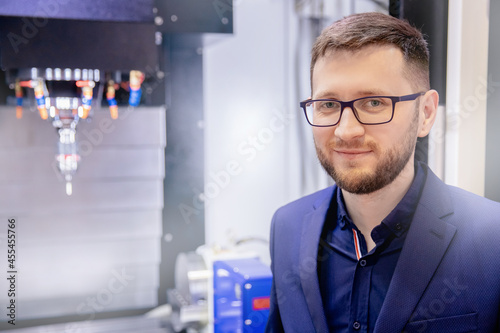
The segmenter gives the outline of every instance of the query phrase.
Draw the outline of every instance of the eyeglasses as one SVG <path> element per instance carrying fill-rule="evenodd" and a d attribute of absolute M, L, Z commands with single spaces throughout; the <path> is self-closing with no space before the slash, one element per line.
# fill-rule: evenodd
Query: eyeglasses
<path fill-rule="evenodd" d="M 341 118 L 343 112 L 346 107 L 350 108 L 358 121 L 362 124 L 367 125 L 375 125 L 387 123 L 393 119 L 396 102 L 412 101 L 425 94 L 424 92 L 414 94 L 402 96 L 374 96 L 364 97 L 345 102 L 332 99 L 325 99 L 307 100 L 300 102 L 300 106 L 303 110 L 309 124 L 316 127 L 325 127 L 334 126 L 338 124 Z"/>

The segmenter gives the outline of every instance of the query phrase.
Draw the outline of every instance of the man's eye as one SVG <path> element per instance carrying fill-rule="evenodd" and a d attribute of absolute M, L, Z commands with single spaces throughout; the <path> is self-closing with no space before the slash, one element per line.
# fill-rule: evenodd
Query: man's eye
<path fill-rule="evenodd" d="M 321 101 L 323 102 L 319 102 L 319 108 L 323 110 L 330 109 L 337 109 L 339 107 L 339 103 L 332 101 Z"/>
<path fill-rule="evenodd" d="M 360 100 L 360 103 L 356 103 L 359 104 L 355 106 L 355 107 L 369 111 L 378 111 L 386 108 L 390 106 L 391 101 L 384 98 L 374 98 L 372 99 Z"/>

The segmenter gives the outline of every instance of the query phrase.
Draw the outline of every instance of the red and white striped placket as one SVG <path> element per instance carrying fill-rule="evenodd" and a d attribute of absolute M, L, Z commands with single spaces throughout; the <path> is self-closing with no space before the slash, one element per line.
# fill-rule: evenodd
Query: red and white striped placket
<path fill-rule="evenodd" d="M 352 229 L 353 233 L 354 244 L 357 260 L 359 261 L 362 256 L 361 252 L 361 248 L 359 238 L 357 231 L 354 228 Z"/>

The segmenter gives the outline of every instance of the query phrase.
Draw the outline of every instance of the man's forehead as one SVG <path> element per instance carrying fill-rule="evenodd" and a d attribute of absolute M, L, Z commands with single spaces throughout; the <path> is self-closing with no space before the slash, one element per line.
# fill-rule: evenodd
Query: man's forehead
<path fill-rule="evenodd" d="M 399 74 L 404 75 L 404 67 L 405 63 L 402 51 L 397 47 L 390 44 L 377 45 L 364 46 L 359 49 L 336 49 L 327 51 L 323 56 L 319 57 L 314 65 L 311 78 L 314 80 L 314 73 L 318 70 L 323 70 L 327 67 L 333 70 L 344 72 L 347 70 L 357 72 L 361 70 L 379 72 L 387 70 Z"/>
<path fill-rule="evenodd" d="M 355 58 L 364 56 L 368 56 L 375 53 L 380 52 L 384 52 L 391 56 L 400 58 L 399 57 L 403 58 L 403 53 L 400 48 L 395 45 L 391 44 L 383 43 L 385 44 L 371 44 L 364 46 L 360 48 L 353 49 L 349 48 L 340 48 L 330 49 L 325 52 L 325 54 L 319 57 L 318 60 L 322 59 L 329 60 L 341 57 Z"/>
<path fill-rule="evenodd" d="M 408 79 L 405 74 L 403 54 L 398 47 L 388 44 L 382 45 L 370 45 L 357 50 L 347 49 L 342 49 L 330 50 L 323 56 L 318 59 L 313 70 L 312 83 L 312 87 L 316 96 L 320 90 L 333 88 L 332 84 L 339 89 L 355 86 L 360 89 L 373 91 L 374 95 L 377 90 L 395 89 L 395 85 L 400 87 L 402 80 L 406 81 Z"/>

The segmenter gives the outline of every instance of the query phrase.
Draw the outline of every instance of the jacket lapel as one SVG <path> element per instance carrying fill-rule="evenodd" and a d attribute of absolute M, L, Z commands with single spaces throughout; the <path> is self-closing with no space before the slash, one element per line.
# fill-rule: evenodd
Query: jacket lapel
<path fill-rule="evenodd" d="M 299 273 L 304 294 L 313 323 L 317 333 L 328 332 L 328 328 L 321 297 L 318 277 L 317 272 L 317 262 L 318 248 L 321 234 L 332 195 L 332 191 L 326 191 L 328 195 L 317 201 L 312 212 L 305 216 L 303 223 L 301 240 L 300 244 Z"/>
<path fill-rule="evenodd" d="M 432 172 L 428 171 L 427 180 L 418 206 L 415 212 L 413 220 L 409 230 L 388 291 L 376 324 L 374 332 L 392 333 L 401 332 L 410 318 L 446 251 L 455 233 L 456 228 L 442 219 L 452 213 L 452 208 L 445 184 L 440 181 Z"/>

